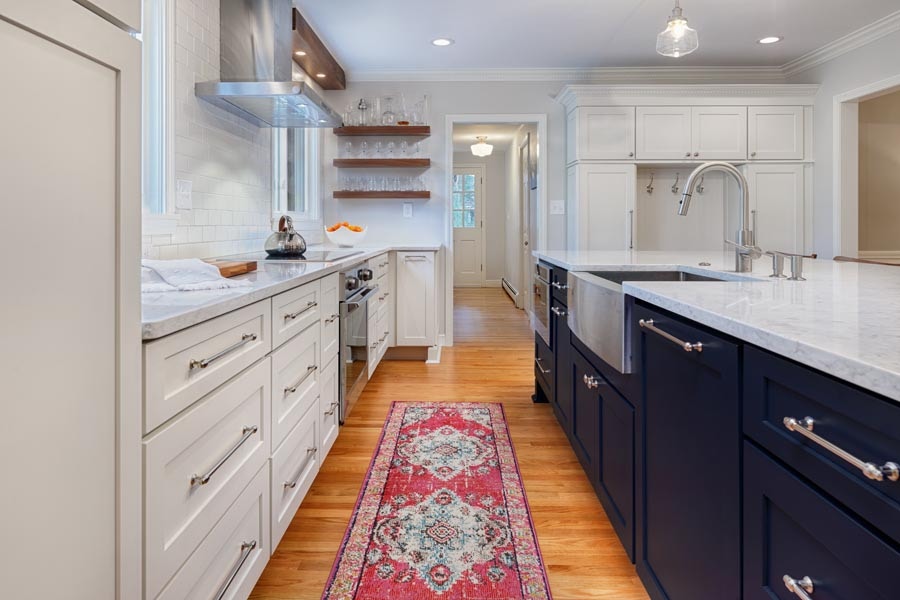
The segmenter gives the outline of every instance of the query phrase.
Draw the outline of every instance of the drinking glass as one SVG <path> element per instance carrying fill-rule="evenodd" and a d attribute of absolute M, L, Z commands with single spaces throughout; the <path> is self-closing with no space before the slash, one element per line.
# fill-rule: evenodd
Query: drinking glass
<path fill-rule="evenodd" d="M 382 142 L 379 141 L 374 143 L 374 151 L 373 153 L 376 158 L 380 158 L 383 152 L 383 146 Z"/>
<path fill-rule="evenodd" d="M 388 157 L 389 158 L 393 158 L 396 146 L 394 142 L 388 142 L 386 148 L 386 153 Z"/>
<path fill-rule="evenodd" d="M 409 146 L 408 142 L 404 140 L 400 142 L 399 147 L 399 154 L 404 157 L 408 155 L 409 153 Z"/>
<path fill-rule="evenodd" d="M 369 148 L 368 144 L 366 141 L 362 141 L 360 145 L 360 158 L 365 158 L 368 156 L 368 152 Z"/>
<path fill-rule="evenodd" d="M 391 126 L 396 124 L 396 115 L 394 111 L 394 98 L 391 96 L 385 96 L 382 101 L 383 112 L 382 113 L 382 125 Z"/>
<path fill-rule="evenodd" d="M 354 149 L 352 141 L 347 141 L 344 145 L 344 158 L 352 158 Z"/>

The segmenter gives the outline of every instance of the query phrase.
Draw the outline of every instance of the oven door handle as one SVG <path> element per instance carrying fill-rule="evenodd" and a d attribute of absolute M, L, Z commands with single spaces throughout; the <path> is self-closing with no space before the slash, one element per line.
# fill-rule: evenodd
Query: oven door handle
<path fill-rule="evenodd" d="M 359 296 L 358 300 L 346 302 L 344 303 L 347 308 L 347 314 L 351 313 L 360 308 L 368 302 L 370 296 L 379 291 L 379 287 L 377 285 L 362 292 Z"/>

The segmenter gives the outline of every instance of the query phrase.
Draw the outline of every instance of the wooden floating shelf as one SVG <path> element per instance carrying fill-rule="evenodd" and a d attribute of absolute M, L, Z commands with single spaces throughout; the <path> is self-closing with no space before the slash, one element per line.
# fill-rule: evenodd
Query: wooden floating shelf
<path fill-rule="evenodd" d="M 385 159 L 376 158 L 372 159 L 334 159 L 332 164 L 336 167 L 349 168 L 427 168 L 431 166 L 431 160 L 427 158 L 418 159 L 414 158 L 407 158 Z"/>
<path fill-rule="evenodd" d="M 431 191 L 361 191 L 337 190 L 333 192 L 333 198 L 390 198 L 403 199 L 424 198 L 426 199 L 431 197 Z"/>
<path fill-rule="evenodd" d="M 334 128 L 333 133 L 338 136 L 397 136 L 426 137 L 430 136 L 431 132 L 430 126 L 411 126 L 358 126 Z"/>

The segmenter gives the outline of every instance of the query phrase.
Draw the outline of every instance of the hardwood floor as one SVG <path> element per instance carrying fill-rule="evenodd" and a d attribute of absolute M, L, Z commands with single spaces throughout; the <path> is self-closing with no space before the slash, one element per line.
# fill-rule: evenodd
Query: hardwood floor
<path fill-rule="evenodd" d="M 251 597 L 256 599 L 301 600 L 320 598 L 352 511 L 391 401 L 490 401 L 503 403 L 555 600 L 589 599 L 644 600 L 648 598 L 548 404 L 533 404 L 533 336 L 524 312 L 516 309 L 500 288 L 455 290 L 455 347 L 444 348 L 440 365 L 403 361 L 382 362 L 346 423 L 295 518 L 265 570 Z"/>

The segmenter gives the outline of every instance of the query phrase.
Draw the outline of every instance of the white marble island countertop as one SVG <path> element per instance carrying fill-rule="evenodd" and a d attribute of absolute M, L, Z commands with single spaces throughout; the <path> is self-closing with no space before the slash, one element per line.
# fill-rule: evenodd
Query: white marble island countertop
<path fill-rule="evenodd" d="M 900 402 L 900 320 L 894 317 L 900 309 L 900 267 L 806 259 L 803 264 L 806 281 L 770 280 L 771 260 L 765 257 L 754 262 L 753 281 L 691 282 L 625 282 L 622 289 L 627 294 L 742 340 Z M 700 274 L 705 270 L 734 273 L 734 252 L 551 252 L 535 252 L 538 258 L 572 271 L 598 271 L 610 268 L 643 270 L 664 267 L 685 267 Z"/>
<path fill-rule="evenodd" d="M 388 251 L 438 251 L 442 246 L 426 244 L 406 244 L 402 245 L 375 247 L 356 247 L 361 253 L 333 262 L 273 262 L 257 261 L 257 271 L 231 279 L 251 282 L 251 287 L 217 290 L 182 292 L 148 293 L 142 294 L 142 340 L 156 339 L 289 290 L 305 283 L 345 269 Z M 334 249 L 311 246 L 310 250 Z"/>

